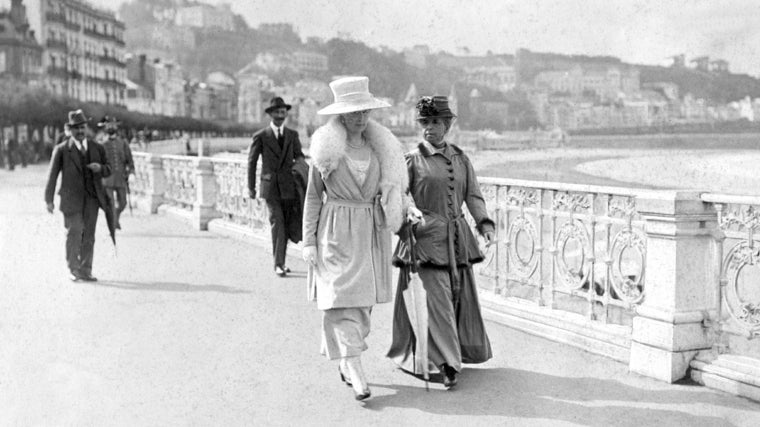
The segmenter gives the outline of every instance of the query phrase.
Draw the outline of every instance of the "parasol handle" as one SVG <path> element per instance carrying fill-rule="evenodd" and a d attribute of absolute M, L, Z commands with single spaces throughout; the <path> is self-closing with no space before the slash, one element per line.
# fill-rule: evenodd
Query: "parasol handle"
<path fill-rule="evenodd" d="M 409 245 L 410 255 L 411 269 L 410 267 L 411 272 L 416 273 L 418 272 L 418 261 L 416 253 L 416 239 L 415 235 L 417 224 L 410 224 L 409 237 Z"/>

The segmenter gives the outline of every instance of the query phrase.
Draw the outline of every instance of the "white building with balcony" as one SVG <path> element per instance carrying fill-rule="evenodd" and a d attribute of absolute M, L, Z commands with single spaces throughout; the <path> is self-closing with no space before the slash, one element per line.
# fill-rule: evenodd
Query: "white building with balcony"
<path fill-rule="evenodd" d="M 29 22 L 45 49 L 42 60 L 43 67 L 47 74 L 46 84 L 55 94 L 68 96 L 77 100 L 107 104 L 125 105 L 125 93 L 126 65 L 124 61 L 124 23 L 116 18 L 113 12 L 97 8 L 83 0 L 27 0 L 27 6 Z"/>

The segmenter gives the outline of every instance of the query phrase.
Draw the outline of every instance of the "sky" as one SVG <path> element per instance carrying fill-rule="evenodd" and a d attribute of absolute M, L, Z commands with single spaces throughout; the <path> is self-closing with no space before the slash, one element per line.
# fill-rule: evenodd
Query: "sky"
<path fill-rule="evenodd" d="M 462 53 L 465 46 L 472 54 L 499 53 L 514 53 L 517 48 L 526 48 L 534 51 L 570 54 L 611 55 L 632 63 L 667 65 L 672 55 L 684 53 L 688 59 L 703 55 L 728 60 L 732 71 L 760 76 L 760 0 L 205 0 L 211 4 L 227 3 L 253 27 L 265 22 L 291 22 L 302 37 L 316 36 L 328 39 L 343 34 L 374 47 L 383 45 L 398 50 L 418 44 L 428 45 L 434 52 L 444 50 L 453 53 Z M 88 0 L 101 7 L 116 10 L 124 0 Z"/>

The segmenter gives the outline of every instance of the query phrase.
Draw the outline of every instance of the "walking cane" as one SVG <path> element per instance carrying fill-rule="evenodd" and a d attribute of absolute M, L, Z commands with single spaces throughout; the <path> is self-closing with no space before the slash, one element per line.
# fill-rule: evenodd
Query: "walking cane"
<path fill-rule="evenodd" d="M 127 178 L 125 180 L 126 187 L 127 199 L 130 215 L 131 216 L 133 216 L 133 209 L 131 201 L 131 193 L 129 185 L 129 179 L 127 174 Z"/>

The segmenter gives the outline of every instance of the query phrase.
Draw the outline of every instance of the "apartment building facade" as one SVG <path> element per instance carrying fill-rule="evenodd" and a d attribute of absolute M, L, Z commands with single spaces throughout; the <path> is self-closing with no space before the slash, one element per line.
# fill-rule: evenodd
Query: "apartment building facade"
<path fill-rule="evenodd" d="M 83 0 L 27 0 L 27 7 L 30 25 L 37 35 L 44 49 L 42 65 L 46 73 L 45 84 L 56 94 L 87 102 L 96 102 L 106 104 L 125 105 L 125 92 L 126 66 L 124 60 L 125 47 L 124 38 L 125 23 L 117 20 L 113 12 L 100 9 Z"/>

